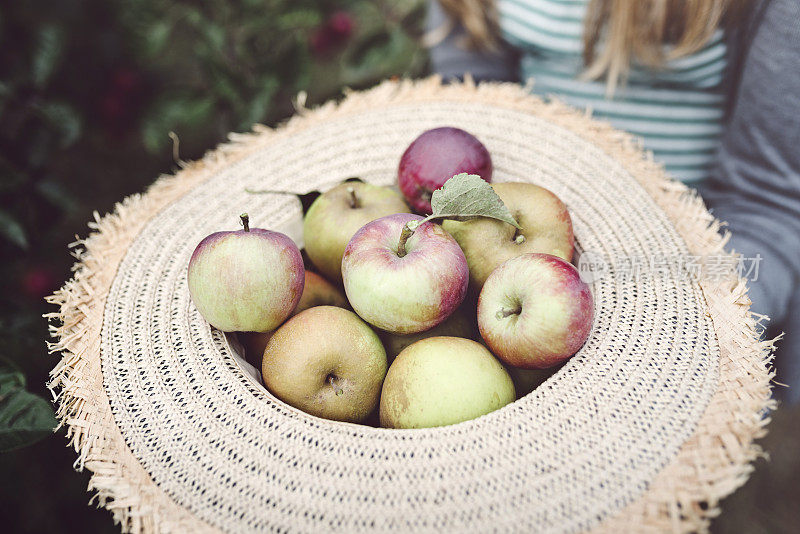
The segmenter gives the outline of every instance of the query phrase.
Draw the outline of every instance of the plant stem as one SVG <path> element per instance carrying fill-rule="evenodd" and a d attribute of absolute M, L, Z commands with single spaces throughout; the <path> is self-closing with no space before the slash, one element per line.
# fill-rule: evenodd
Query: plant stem
<path fill-rule="evenodd" d="M 355 191 L 355 187 L 349 186 L 347 187 L 348 201 L 349 205 L 351 209 L 356 209 L 360 207 L 360 203 Z"/>
<path fill-rule="evenodd" d="M 508 317 L 512 315 L 517 315 L 521 313 L 521 307 L 517 306 L 516 308 L 511 309 L 507 309 L 502 306 L 496 314 L 496 319 L 502 319 Z"/>
<path fill-rule="evenodd" d="M 244 188 L 245 192 L 249 194 L 270 194 L 293 195 L 301 195 L 303 194 L 291 191 L 281 190 L 257 190 L 249 188 Z"/>
<path fill-rule="evenodd" d="M 247 213 L 244 213 L 240 215 L 240 219 L 246 233 L 250 231 L 249 224 L 249 217 Z"/>
<path fill-rule="evenodd" d="M 397 249 L 397 253 L 398 257 L 402 258 L 407 254 L 406 245 L 407 241 L 413 234 L 418 225 L 412 230 L 409 225 L 413 222 L 417 221 L 410 221 L 404 225 L 401 233 Z"/>
<path fill-rule="evenodd" d="M 335 383 L 335 379 L 333 374 L 329 374 L 327 378 L 328 383 L 332 386 L 337 396 L 341 396 L 343 393 L 343 389 Z"/>

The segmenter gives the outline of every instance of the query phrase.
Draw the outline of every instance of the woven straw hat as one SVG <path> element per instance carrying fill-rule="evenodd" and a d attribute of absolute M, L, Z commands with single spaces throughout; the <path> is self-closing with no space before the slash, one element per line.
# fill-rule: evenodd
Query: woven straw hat
<path fill-rule="evenodd" d="M 60 418 L 78 455 L 77 466 L 93 472 L 90 486 L 126 532 L 360 531 L 533 531 L 706 530 L 722 498 L 746 481 L 769 406 L 769 342 L 759 342 L 758 321 L 750 314 L 745 282 L 729 270 L 711 271 L 712 264 L 731 265 L 717 223 L 687 187 L 670 180 L 632 138 L 557 102 L 545 103 L 514 84 L 444 85 L 434 78 L 417 82 L 389 82 L 311 111 L 300 107 L 297 116 L 276 131 L 260 126 L 157 182 L 145 194 L 129 197 L 106 217 L 95 216 L 90 237 L 79 243 L 76 275 L 50 299 L 61 308 L 53 314 L 54 350 L 64 355 L 51 376 Z M 531 181 L 551 189 L 567 203 L 573 219 L 581 266 L 600 265 L 592 284 L 597 318 L 584 348 L 540 388 L 515 403 L 473 421 L 435 429 L 403 431 L 332 422 L 309 416 L 277 400 L 259 383 L 257 371 L 238 358 L 228 339 L 204 322 L 191 302 L 186 285 L 186 264 L 195 244 L 212 231 L 236 228 L 236 215 L 247 210 L 254 226 L 281 230 L 299 240 L 300 206 L 295 197 L 274 194 L 250 195 L 245 188 L 305 191 L 325 189 L 353 175 L 378 184 L 393 184 L 401 151 L 423 130 L 442 125 L 458 126 L 475 134 L 491 151 L 497 181 Z"/>

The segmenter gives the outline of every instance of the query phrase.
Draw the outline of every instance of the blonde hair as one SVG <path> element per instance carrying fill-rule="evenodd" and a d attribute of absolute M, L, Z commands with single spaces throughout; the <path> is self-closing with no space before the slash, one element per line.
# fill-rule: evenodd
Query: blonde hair
<path fill-rule="evenodd" d="M 612 93 L 620 82 L 624 83 L 632 61 L 656 68 L 663 66 L 665 61 L 692 54 L 704 46 L 719 27 L 738 21 L 742 17 L 746 0 L 590 0 L 584 24 L 584 42 L 583 57 L 585 66 L 584 79 L 606 79 L 608 92 Z M 499 31 L 495 0 L 439 0 L 444 10 L 454 19 L 463 25 L 468 35 L 468 46 L 481 49 L 497 48 Z M 602 49 L 597 53 L 598 45 L 602 40 Z"/>

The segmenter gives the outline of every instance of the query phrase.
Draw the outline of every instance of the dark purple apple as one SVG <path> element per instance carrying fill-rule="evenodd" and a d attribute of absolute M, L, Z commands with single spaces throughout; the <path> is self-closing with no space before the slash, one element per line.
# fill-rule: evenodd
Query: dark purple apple
<path fill-rule="evenodd" d="M 477 174 L 487 182 L 491 182 L 493 169 L 490 154 L 484 145 L 470 133 L 454 127 L 441 127 L 424 132 L 412 142 L 401 157 L 398 172 L 398 186 L 410 205 L 419 213 L 427 215 L 431 213 L 430 199 L 433 191 L 442 187 L 447 180 L 459 173 Z"/>

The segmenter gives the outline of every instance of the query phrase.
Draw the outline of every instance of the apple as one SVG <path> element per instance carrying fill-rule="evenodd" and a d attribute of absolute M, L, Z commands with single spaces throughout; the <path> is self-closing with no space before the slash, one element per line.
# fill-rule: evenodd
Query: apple
<path fill-rule="evenodd" d="M 337 284 L 341 284 L 341 261 L 346 246 L 352 236 L 364 225 L 378 218 L 397 213 L 406 213 L 410 211 L 400 194 L 389 188 L 356 181 L 345 182 L 322 194 L 311 204 L 304 218 L 303 229 L 306 253 L 315 267 L 329 280 Z"/>
<path fill-rule="evenodd" d="M 487 279 L 480 294 L 477 311 L 479 330 L 489 349 L 507 364 L 528 369 L 551 367 L 569 358 L 584 344 L 591 330 L 594 309 L 592 296 L 588 285 L 582 281 L 576 268 L 561 258 L 549 254 L 529 253 L 508 260 L 496 269 Z"/>
<path fill-rule="evenodd" d="M 335 306 L 348 309 L 349 305 L 344 294 L 335 286 L 319 275 L 311 271 L 306 271 L 303 291 L 297 306 L 290 316 L 295 315 L 311 307 L 326 305 Z M 237 337 L 244 349 L 248 362 L 259 366 L 266 346 L 273 333 L 274 332 L 240 332 Z"/>
<path fill-rule="evenodd" d="M 250 228 L 247 213 L 240 216 L 244 227 L 240 230 L 216 232 L 203 239 L 196 247 L 190 259 L 187 274 L 189 291 L 193 301 L 202 316 L 213 326 L 222 331 L 248 331 L 263 332 L 272 330 L 282 323 L 295 308 L 301 296 L 305 272 L 300 251 L 292 240 L 284 234 L 260 228 Z"/>
<path fill-rule="evenodd" d="M 488 218 L 477 218 L 465 221 L 445 220 L 442 224 L 443 228 L 454 237 L 464 251 L 470 271 L 470 283 L 473 290 L 478 292 L 494 269 L 507 260 L 520 255 L 534 252 L 552 254 L 570 262 L 573 256 L 574 240 L 571 218 L 565 205 L 556 195 L 544 188 L 531 183 L 510 182 L 491 184 L 494 190 L 520 225 L 522 230 L 504 222 Z"/>
<path fill-rule="evenodd" d="M 345 296 L 340 289 L 335 286 L 319 275 L 311 271 L 306 271 L 303 292 L 296 308 L 293 313 L 293 316 L 309 308 L 318 306 L 327 305 L 345 308 L 350 308 Z"/>
<path fill-rule="evenodd" d="M 468 269 L 464 255 L 456 241 L 439 226 L 430 222 L 419 224 L 423 217 L 410 214 L 396 214 L 375 220 L 361 228 L 348 243 L 342 261 L 342 274 L 346 295 L 356 313 L 372 325 L 392 333 L 409 334 L 427 330 L 442 322 L 455 311 L 465 298 L 468 282 Z M 419 225 L 413 233 L 407 234 L 406 224 L 412 221 Z"/>
<path fill-rule="evenodd" d="M 269 391 L 286 403 L 315 416 L 342 421 L 361 422 L 377 407 L 383 382 L 387 369 L 386 353 L 377 335 L 367 324 L 351 311 L 331 306 L 317 306 L 306 310 L 291 318 L 273 334 L 265 349 L 262 364 L 262 378 Z"/>
<path fill-rule="evenodd" d="M 501 363 L 481 344 L 471 340 L 453 337 L 431 337 L 416 342 L 403 350 L 389 368 L 382 389 L 380 401 L 380 426 L 394 428 L 423 428 L 448 425 L 470 420 L 495 410 L 515 400 L 514 386 L 511 378 Z"/>
<path fill-rule="evenodd" d="M 452 127 L 441 127 L 424 132 L 411 143 L 401 157 L 398 172 L 398 185 L 409 204 L 420 214 L 431 214 L 431 195 L 434 190 L 441 188 L 448 179 L 460 173 L 476 174 L 486 181 L 491 182 L 493 169 L 490 154 L 484 145 L 473 135 L 461 129 Z"/>
<path fill-rule="evenodd" d="M 463 306 L 462 306 L 441 323 L 428 330 L 421 332 L 409 334 L 397 334 L 383 331 L 379 333 L 387 353 L 387 358 L 390 363 L 395 359 L 398 354 L 408 346 L 422 339 L 433 337 L 445 336 L 472 339 L 475 334 L 474 322 L 467 313 Z"/>

